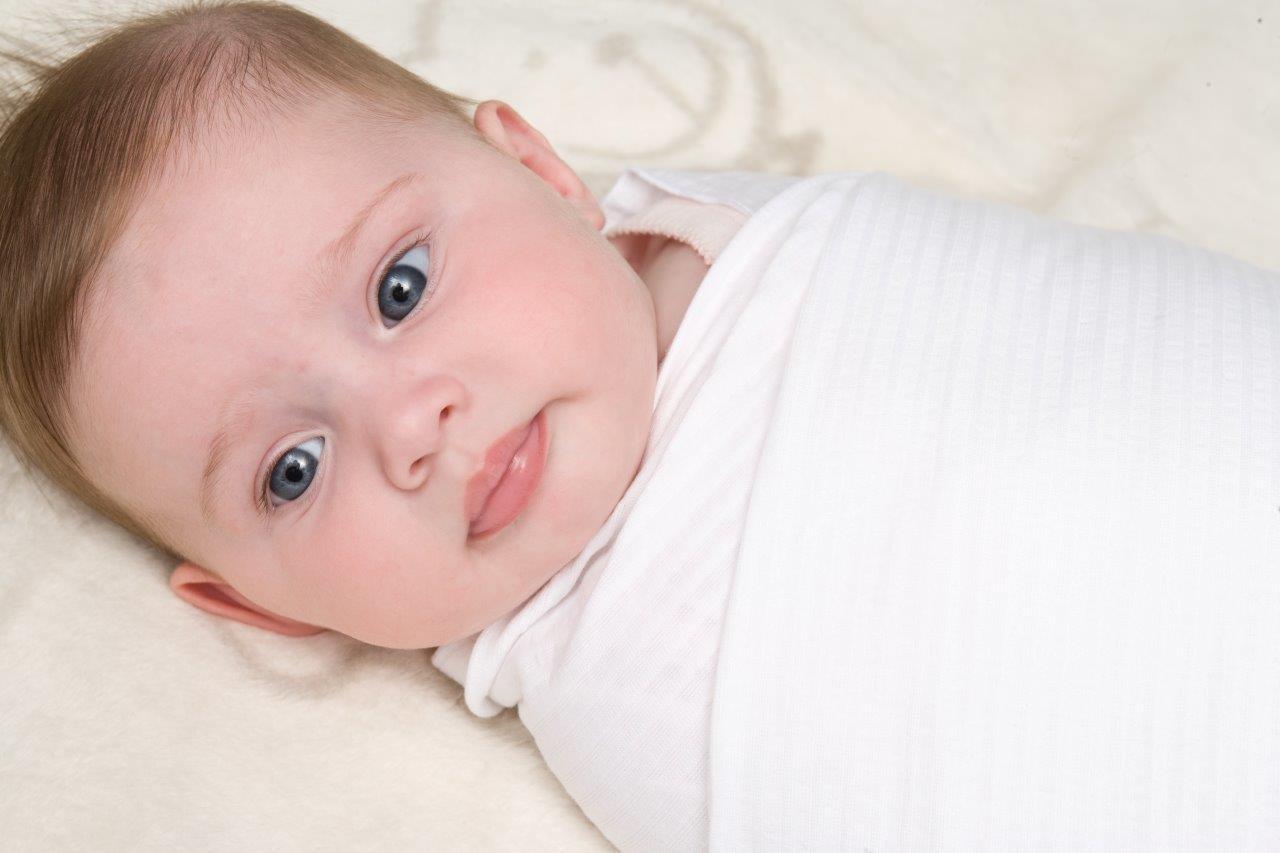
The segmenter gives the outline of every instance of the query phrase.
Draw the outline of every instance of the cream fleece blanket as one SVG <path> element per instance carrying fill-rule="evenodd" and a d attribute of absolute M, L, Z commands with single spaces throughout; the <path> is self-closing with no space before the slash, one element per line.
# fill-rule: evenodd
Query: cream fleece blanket
<path fill-rule="evenodd" d="M 517 105 L 601 193 L 625 164 L 792 173 L 883 169 L 927 185 L 1017 203 L 1071 221 L 1171 235 L 1280 270 L 1280 88 L 1280 5 L 1274 2 L 1003 2 L 735 3 L 596 0 L 515 5 L 489 0 L 390 0 L 376 4 L 332 0 L 300 3 L 445 87 L 476 98 L 499 96 Z M 25 477 L 0 454 L 0 822 L 6 846 L 16 850 L 308 849 L 608 849 L 608 845 L 551 776 L 513 712 L 478 721 L 459 705 L 460 689 L 429 665 L 429 652 L 378 651 L 332 635 L 294 641 L 215 621 L 176 602 L 164 585 L 166 566 L 125 537 Z M 131 8 L 140 5 L 2 0 L 2 30 L 37 37 L 47 9 Z"/>

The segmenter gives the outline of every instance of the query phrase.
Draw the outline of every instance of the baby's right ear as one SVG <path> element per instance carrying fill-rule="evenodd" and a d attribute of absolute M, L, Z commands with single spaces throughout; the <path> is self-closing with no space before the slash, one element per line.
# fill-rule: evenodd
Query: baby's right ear
<path fill-rule="evenodd" d="M 170 587 L 177 596 L 198 608 L 212 614 L 289 636 L 307 636 L 322 632 L 326 629 L 289 619 L 262 608 L 241 595 L 216 574 L 192 563 L 184 562 L 177 566 L 170 578 Z"/>

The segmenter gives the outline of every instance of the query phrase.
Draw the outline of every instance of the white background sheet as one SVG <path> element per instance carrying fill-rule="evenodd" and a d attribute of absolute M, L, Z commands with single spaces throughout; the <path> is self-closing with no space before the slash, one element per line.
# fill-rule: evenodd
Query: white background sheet
<path fill-rule="evenodd" d="M 439 84 L 469 97 L 507 99 L 537 126 L 600 194 L 624 164 L 800 173 L 881 168 L 933 187 L 1016 203 L 1072 221 L 1162 233 L 1280 270 L 1280 2 L 1038 0 L 1034 2 L 685 0 L 506 3 L 493 0 L 331 0 L 299 3 Z M 428 652 L 377 650 L 334 635 L 295 641 L 216 620 L 177 602 L 164 584 L 168 567 L 132 540 L 29 480 L 0 449 L 0 828 L 10 849 L 608 849 L 549 773 L 513 713 L 478 721 L 459 704 L 460 690 L 429 665 Z M 126 12 L 149 4 L 0 0 L 0 31 L 39 38 L 53 32 L 46 10 Z"/>

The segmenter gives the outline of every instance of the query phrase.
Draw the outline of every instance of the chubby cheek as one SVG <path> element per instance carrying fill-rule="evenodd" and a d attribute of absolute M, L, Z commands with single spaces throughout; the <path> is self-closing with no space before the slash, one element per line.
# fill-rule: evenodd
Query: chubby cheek
<path fill-rule="evenodd" d="M 446 277 L 453 275 L 466 282 L 469 294 L 479 295 L 491 331 L 501 340 L 513 339 L 540 347 L 560 338 L 565 330 L 565 313 L 577 318 L 593 311 L 598 298 L 608 299 L 599 256 L 578 234 L 564 232 L 564 221 L 558 217 L 496 216 L 476 217 L 474 223 L 453 235 L 445 264 Z M 502 234 L 502 241 L 495 243 L 492 234 Z"/>
<path fill-rule="evenodd" d="M 305 603 L 313 621 L 370 643 L 394 645 L 397 640 L 456 617 L 456 602 L 467 595 L 465 555 L 448 549 L 421 527 L 421 518 L 414 527 L 396 513 L 381 512 L 353 501 L 333 514 L 338 521 L 326 520 L 324 534 L 313 538 L 305 549 L 297 549 L 287 558 L 300 603 Z"/>

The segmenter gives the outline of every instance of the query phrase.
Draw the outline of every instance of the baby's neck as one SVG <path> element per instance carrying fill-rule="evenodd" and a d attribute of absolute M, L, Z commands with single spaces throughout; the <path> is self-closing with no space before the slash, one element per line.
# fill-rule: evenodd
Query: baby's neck
<path fill-rule="evenodd" d="M 661 236 L 644 234 L 627 234 L 610 237 L 610 241 L 630 264 L 648 288 L 654 303 L 657 329 L 658 363 L 661 364 L 698 286 L 704 277 L 709 267 L 696 250 L 682 241 Z"/>

